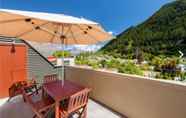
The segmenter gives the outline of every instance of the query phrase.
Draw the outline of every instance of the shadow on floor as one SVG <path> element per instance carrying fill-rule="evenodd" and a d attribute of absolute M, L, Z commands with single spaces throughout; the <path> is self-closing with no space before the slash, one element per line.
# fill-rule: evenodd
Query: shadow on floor
<path fill-rule="evenodd" d="M 23 101 L 22 96 L 18 96 L 13 98 L 8 102 L 9 101 L 3 101 L 3 104 L 2 101 L 1 99 L 0 101 L 0 108 L 0 118 L 32 118 L 34 115 L 31 108 L 25 103 Z M 124 118 L 119 115 L 115 113 L 96 102 L 90 99 L 88 103 L 88 109 L 87 118 Z M 76 116 L 72 117 L 75 118 L 76 118 Z"/>

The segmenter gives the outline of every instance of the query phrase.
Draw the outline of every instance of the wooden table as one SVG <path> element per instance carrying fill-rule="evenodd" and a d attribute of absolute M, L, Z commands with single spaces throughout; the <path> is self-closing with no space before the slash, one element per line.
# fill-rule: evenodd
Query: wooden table
<path fill-rule="evenodd" d="M 59 81 L 56 81 L 44 84 L 43 87 L 44 91 L 49 95 L 55 100 L 55 118 L 59 118 L 60 117 L 59 115 L 59 111 L 60 101 L 65 100 L 63 99 L 67 99 L 72 95 L 86 88 L 84 87 L 79 85 L 73 82 L 71 82 L 67 80 L 63 81 L 64 83 L 63 85 L 61 80 L 57 80 Z"/>

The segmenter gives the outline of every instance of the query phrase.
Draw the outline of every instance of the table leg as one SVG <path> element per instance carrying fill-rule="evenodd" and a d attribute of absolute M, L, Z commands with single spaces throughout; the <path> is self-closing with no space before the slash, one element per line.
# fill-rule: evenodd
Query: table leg
<path fill-rule="evenodd" d="M 42 86 L 42 98 L 46 97 L 45 96 L 45 92 Z"/>
<path fill-rule="evenodd" d="M 55 118 L 60 118 L 59 111 L 59 106 L 60 106 L 59 102 L 56 102 L 55 105 Z"/>

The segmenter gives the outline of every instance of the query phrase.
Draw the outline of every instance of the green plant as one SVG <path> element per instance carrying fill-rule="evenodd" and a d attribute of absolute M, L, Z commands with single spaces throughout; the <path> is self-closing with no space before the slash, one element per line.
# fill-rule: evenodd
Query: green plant
<path fill-rule="evenodd" d="M 128 63 L 125 63 L 118 67 L 118 72 L 123 73 L 130 74 L 143 75 L 143 71 L 137 66 L 134 64 L 130 62 L 126 62 Z"/>
<path fill-rule="evenodd" d="M 98 63 L 100 64 L 102 68 L 106 68 L 107 66 L 107 61 L 106 60 L 102 60 Z"/>
<path fill-rule="evenodd" d="M 148 64 L 141 64 L 139 67 L 143 70 L 147 71 L 152 69 L 150 67 Z"/>
<path fill-rule="evenodd" d="M 157 71 L 161 71 L 162 63 L 163 65 L 164 61 L 163 58 L 157 56 L 155 57 L 154 57 L 150 63 L 150 64 L 154 66 L 154 70 Z"/>
<path fill-rule="evenodd" d="M 107 61 L 106 62 L 106 67 L 109 68 L 116 68 L 120 66 L 121 65 L 120 61 L 114 58 L 111 59 Z"/>
<path fill-rule="evenodd" d="M 186 65 L 186 58 L 182 58 L 184 59 L 180 59 L 180 64 L 182 64 Z"/>
<path fill-rule="evenodd" d="M 89 57 L 94 54 L 91 52 L 82 52 L 84 53 L 80 53 L 77 57 L 76 55 L 75 62 L 77 65 L 88 65 L 89 61 Z"/>
<path fill-rule="evenodd" d="M 181 80 L 182 81 L 186 80 L 186 72 L 181 72 L 179 76 L 180 76 Z"/>
<path fill-rule="evenodd" d="M 177 65 L 179 62 L 179 58 L 173 57 L 171 58 L 166 58 L 163 60 L 163 64 L 162 62 L 160 66 L 160 71 L 161 71 L 159 75 L 157 75 L 157 78 L 172 80 L 174 80 L 175 77 L 181 77 L 181 72 L 178 68 L 177 70 Z"/>
<path fill-rule="evenodd" d="M 64 56 L 65 57 L 70 57 L 71 56 L 71 52 L 67 51 L 55 51 L 53 54 L 54 57 L 60 58 Z"/>
<path fill-rule="evenodd" d="M 92 67 L 94 69 L 98 69 L 99 67 L 99 63 L 96 61 L 91 60 L 93 61 L 88 61 L 88 64 L 87 65 Z"/>
<path fill-rule="evenodd" d="M 156 75 L 156 78 L 160 79 L 173 80 L 174 80 L 174 76 L 170 73 L 160 73 Z"/>

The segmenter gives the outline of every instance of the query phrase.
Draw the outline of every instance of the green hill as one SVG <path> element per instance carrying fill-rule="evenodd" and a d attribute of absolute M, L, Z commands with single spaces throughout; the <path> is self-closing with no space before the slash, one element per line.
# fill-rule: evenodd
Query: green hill
<path fill-rule="evenodd" d="M 137 56 L 142 55 L 146 57 L 144 58 L 149 58 L 149 57 L 162 55 L 165 56 L 177 56 L 179 55 L 178 51 L 182 51 L 185 55 L 186 53 L 186 0 L 178 0 L 171 3 L 164 5 L 163 7 L 147 20 L 141 24 L 137 25 L 138 26 L 131 27 L 119 35 L 118 34 L 117 38 L 108 43 L 108 44 L 100 50 L 106 53 L 110 54 L 114 56 L 118 56 L 124 58 L 134 58 Z"/>

